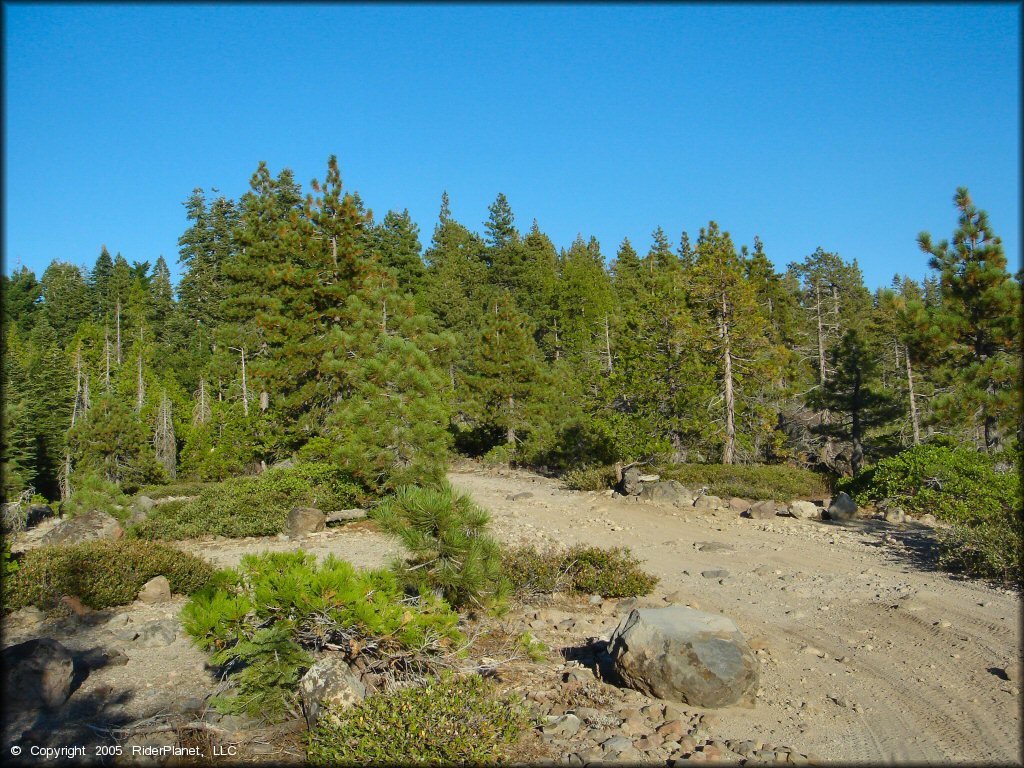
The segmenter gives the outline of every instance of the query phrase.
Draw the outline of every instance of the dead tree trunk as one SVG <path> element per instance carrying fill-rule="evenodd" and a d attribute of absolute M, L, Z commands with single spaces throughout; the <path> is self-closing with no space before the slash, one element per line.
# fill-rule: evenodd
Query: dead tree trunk
<path fill-rule="evenodd" d="M 139 353 L 137 363 L 137 395 L 135 408 L 136 412 L 141 412 L 144 404 L 145 394 L 145 386 L 143 374 L 143 331 L 140 326 L 140 332 Z"/>
<path fill-rule="evenodd" d="M 720 327 L 720 334 L 723 344 L 724 379 L 723 383 L 726 413 L 726 425 L 725 442 L 723 454 L 723 464 L 732 464 L 734 460 L 735 448 L 735 409 L 731 349 L 731 342 L 729 330 L 729 309 L 726 294 L 722 292 L 722 317 Z"/>
<path fill-rule="evenodd" d="M 913 440 L 915 446 L 920 444 L 920 434 L 919 419 L 916 405 L 913 376 L 909 347 L 905 351 L 905 355 L 909 397 L 910 411 L 913 433 Z"/>

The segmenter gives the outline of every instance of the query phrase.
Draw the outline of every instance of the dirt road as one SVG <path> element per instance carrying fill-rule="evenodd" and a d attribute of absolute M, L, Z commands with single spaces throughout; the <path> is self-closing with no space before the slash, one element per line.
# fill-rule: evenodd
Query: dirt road
<path fill-rule="evenodd" d="M 766 642 L 760 695 L 755 709 L 718 709 L 718 730 L 728 737 L 788 743 L 826 759 L 847 762 L 948 762 L 1021 763 L 1019 679 L 1004 680 L 1000 671 L 1020 660 L 1020 598 L 1014 593 L 955 578 L 928 566 L 929 529 L 913 524 L 898 526 L 875 520 L 843 524 L 778 517 L 769 522 L 744 519 L 734 512 L 704 513 L 563 489 L 558 482 L 528 473 L 463 470 L 449 474 L 452 483 L 490 511 L 497 536 L 507 542 L 567 545 L 629 546 L 661 580 L 651 602 L 677 592 L 674 600 L 733 617 L 747 637 Z M 702 571 L 727 569 L 727 577 L 703 577 Z M 533 496 L 514 500 L 505 497 L 526 492 Z"/>

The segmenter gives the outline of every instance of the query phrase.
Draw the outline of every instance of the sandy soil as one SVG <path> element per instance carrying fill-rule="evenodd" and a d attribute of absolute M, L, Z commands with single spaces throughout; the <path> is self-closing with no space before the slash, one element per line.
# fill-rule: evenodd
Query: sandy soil
<path fill-rule="evenodd" d="M 558 482 L 525 472 L 498 473 L 462 469 L 448 477 L 490 511 L 495 532 L 503 541 L 550 545 L 628 546 L 661 581 L 654 595 L 733 617 L 748 638 L 758 638 L 766 647 L 757 707 L 718 709 L 716 729 L 729 737 L 787 743 L 829 761 L 882 763 L 891 762 L 1021 763 L 1019 681 L 1006 681 L 995 671 L 1020 662 L 1020 598 L 1014 593 L 954 577 L 930 567 L 931 530 L 918 524 L 892 525 L 874 519 L 843 524 L 778 517 L 771 521 L 747 520 L 734 512 L 704 513 L 563 489 Z M 727 578 L 704 578 L 701 573 L 710 569 L 727 569 Z M 524 492 L 533 496 L 513 501 L 505 497 Z"/>

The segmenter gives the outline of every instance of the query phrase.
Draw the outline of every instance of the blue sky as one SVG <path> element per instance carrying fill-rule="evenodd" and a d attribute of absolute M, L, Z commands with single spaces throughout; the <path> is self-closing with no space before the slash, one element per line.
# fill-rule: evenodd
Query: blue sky
<path fill-rule="evenodd" d="M 408 208 L 428 243 L 445 188 L 456 218 L 478 231 L 497 192 L 505 192 L 524 231 L 535 217 L 558 246 L 568 246 L 577 233 L 597 236 L 609 260 L 625 235 L 643 252 L 659 224 L 673 241 L 714 219 L 741 244 L 760 234 L 770 258 L 780 267 L 821 247 L 859 260 L 870 287 L 887 284 L 894 271 L 921 278 L 928 270 L 914 239 L 922 228 L 944 239 L 955 227 L 954 188 L 967 185 L 1003 239 L 1012 265 L 1019 263 L 1020 162 L 1019 5 L 646 5 L 484 5 L 404 6 L 312 5 L 5 5 L 5 272 L 22 263 L 40 274 L 53 257 L 91 266 L 104 243 L 133 262 L 165 257 L 176 272 L 177 239 L 185 226 L 183 201 L 196 186 L 239 196 L 260 159 L 276 171 L 290 166 L 305 188 L 335 152 L 347 187 L 358 190 L 379 220 L 389 208 Z"/>

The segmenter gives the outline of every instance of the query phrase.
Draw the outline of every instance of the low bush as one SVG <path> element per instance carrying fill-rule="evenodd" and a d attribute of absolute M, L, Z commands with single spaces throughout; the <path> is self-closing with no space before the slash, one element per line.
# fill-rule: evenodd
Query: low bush
<path fill-rule="evenodd" d="M 927 444 L 908 449 L 894 456 L 882 460 L 856 477 L 839 481 L 836 488 L 850 494 L 858 504 L 865 505 L 889 498 L 892 506 L 898 506 L 913 514 L 932 513 L 939 519 L 953 523 L 969 523 L 980 518 L 991 518 L 1002 512 L 1017 509 L 1020 503 L 1020 479 L 1016 472 L 1001 473 L 996 471 L 992 458 L 970 447 Z"/>
<path fill-rule="evenodd" d="M 145 486 L 138 491 L 136 496 L 146 496 L 152 499 L 157 500 L 172 497 L 187 497 L 198 496 L 204 491 L 217 485 L 216 483 L 197 481 L 179 481 L 166 484 Z"/>
<path fill-rule="evenodd" d="M 278 719 L 295 708 L 295 685 L 312 660 L 308 652 L 328 645 L 353 658 L 361 655 L 370 670 L 387 669 L 394 675 L 416 675 L 430 671 L 431 656 L 449 652 L 461 636 L 456 627 L 458 616 L 441 600 L 427 592 L 407 598 L 394 574 L 386 570 L 358 571 L 350 564 L 330 556 L 318 565 L 315 556 L 300 551 L 244 556 L 239 567 L 218 572 L 205 589 L 194 595 L 182 612 L 183 626 L 201 648 L 214 652 L 211 661 L 221 667 L 234 683 L 234 694 L 217 698 L 213 704 L 224 712 L 242 712 L 271 720 Z"/>
<path fill-rule="evenodd" d="M 172 592 L 190 594 L 205 586 L 214 572 L 212 567 L 201 559 L 161 543 L 130 540 L 115 541 L 92 541 L 69 546 L 57 545 L 27 551 L 22 557 L 17 571 L 6 576 L 4 587 L 4 613 L 29 605 L 34 605 L 42 609 L 51 609 L 65 595 L 77 596 L 85 605 L 98 609 L 132 603 L 145 582 L 161 574 L 168 579 Z"/>
<path fill-rule="evenodd" d="M 732 465 L 710 464 L 670 464 L 659 466 L 651 471 L 660 475 L 662 480 L 675 480 L 689 487 L 707 486 L 709 494 L 721 497 L 739 497 L 752 500 L 790 501 L 801 498 L 821 498 L 829 493 L 827 481 L 822 475 L 803 468 L 786 465 Z"/>
<path fill-rule="evenodd" d="M 541 552 L 530 546 L 507 550 L 503 556 L 504 571 L 515 593 L 524 596 L 562 591 L 583 594 L 599 594 L 605 597 L 630 597 L 651 594 L 659 579 L 639 568 L 639 561 L 625 548 L 606 549 L 578 545 L 564 551 L 549 550 Z"/>
<path fill-rule="evenodd" d="M 476 675 L 462 677 L 446 675 L 425 685 L 371 696 L 354 707 L 344 710 L 328 710 L 308 736 L 307 760 L 314 765 L 413 764 L 479 764 L 511 761 L 511 748 L 529 722 L 525 708 L 516 697 L 496 697 L 492 685 Z"/>
<path fill-rule="evenodd" d="M 616 482 L 615 466 L 599 466 L 572 470 L 563 475 L 563 481 L 569 489 L 581 491 L 602 491 L 613 487 Z"/>
<path fill-rule="evenodd" d="M 71 497 L 61 505 L 61 512 L 70 517 L 96 510 L 112 515 L 122 523 L 126 522 L 128 515 L 127 505 L 129 501 L 118 485 L 95 474 L 90 474 L 82 477 L 75 483 Z"/>
<path fill-rule="evenodd" d="M 395 496 L 386 500 L 373 511 L 373 516 L 384 531 L 398 537 L 409 554 L 407 560 L 394 563 L 394 571 L 407 587 L 415 592 L 424 589 L 435 591 L 456 607 L 470 604 L 496 608 L 507 593 L 507 586 L 502 575 L 500 547 L 488 532 L 489 515 L 468 496 L 457 492 L 448 483 L 436 488 L 408 486 L 400 487 Z"/>
<path fill-rule="evenodd" d="M 314 506 L 328 511 L 350 507 L 363 498 L 359 487 L 339 468 L 331 464 L 311 463 L 288 468 L 271 469 L 258 476 L 233 478 L 220 483 L 204 486 L 197 498 L 180 504 L 164 504 L 153 509 L 146 520 L 130 529 L 130 535 L 148 539 L 180 539 L 214 535 L 235 537 L 275 535 L 282 532 L 288 514 L 294 506 Z"/>
<path fill-rule="evenodd" d="M 861 506 L 884 500 L 913 514 L 930 513 L 952 526 L 939 531 L 939 563 L 945 568 L 1007 583 L 1020 583 L 1024 545 L 1024 523 L 1021 519 L 1021 481 L 1017 472 L 997 470 L 999 459 L 980 453 L 972 447 L 933 443 L 914 447 L 880 461 L 854 479 L 840 481 L 836 488 L 847 491 Z"/>
<path fill-rule="evenodd" d="M 494 467 L 510 465 L 515 454 L 515 447 L 505 444 L 499 444 L 488 450 L 482 457 L 482 462 L 485 466 Z"/>

